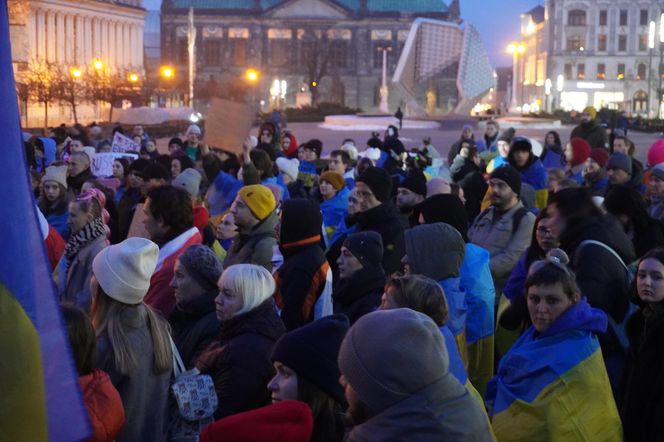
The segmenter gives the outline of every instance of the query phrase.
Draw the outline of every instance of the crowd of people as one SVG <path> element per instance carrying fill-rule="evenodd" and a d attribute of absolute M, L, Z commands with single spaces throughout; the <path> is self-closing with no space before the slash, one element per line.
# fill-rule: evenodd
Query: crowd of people
<path fill-rule="evenodd" d="M 646 165 L 634 158 L 638 148 L 620 130 L 609 134 L 595 122 L 595 110 L 587 107 L 568 141 L 552 130 L 539 142 L 491 120 L 476 140 L 472 126 L 465 126 L 445 161 L 427 137 L 416 148 L 406 149 L 395 125 L 361 143 L 348 138 L 331 147 L 316 139 L 300 142 L 295 134 L 268 121 L 233 154 L 204 145 L 202 128 L 192 124 L 181 137 L 170 138 L 166 154 L 140 125 L 127 134 L 141 149 L 115 159 L 111 176 L 94 176 L 91 167 L 96 154 L 111 150 L 112 133 L 97 125 L 54 128 L 43 136 L 24 135 L 24 140 L 45 247 L 68 333 L 95 441 L 227 440 L 284 441 L 471 440 L 657 440 L 664 431 L 664 375 L 659 329 L 664 320 L 664 139 L 649 147 Z M 211 412 L 197 416 L 184 412 L 177 390 L 187 375 L 210 383 L 208 395 L 190 400 Z"/>

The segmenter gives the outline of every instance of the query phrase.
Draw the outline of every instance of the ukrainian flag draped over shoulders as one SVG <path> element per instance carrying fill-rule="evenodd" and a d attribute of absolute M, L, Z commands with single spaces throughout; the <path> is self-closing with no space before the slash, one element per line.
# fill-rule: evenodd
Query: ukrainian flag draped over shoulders
<path fill-rule="evenodd" d="M 85 439 L 90 433 L 87 413 L 82 403 L 78 386 L 78 378 L 73 365 L 63 327 L 35 210 L 19 123 L 19 116 L 11 58 L 7 1 L 0 0 L 0 104 L 0 133 L 2 137 L 1 152 L 4 170 L 0 190 L 0 323 L 0 412 L 0 441 L 69 441 Z"/>
<path fill-rule="evenodd" d="M 622 441 L 622 428 L 599 346 L 595 333 L 603 333 L 607 327 L 607 317 L 602 311 L 590 307 L 585 298 L 565 311 L 543 334 L 537 334 L 532 326 L 519 338 L 500 362 L 497 375 L 489 383 L 486 400 L 497 441 L 528 441 L 537 440 L 560 441 Z"/>

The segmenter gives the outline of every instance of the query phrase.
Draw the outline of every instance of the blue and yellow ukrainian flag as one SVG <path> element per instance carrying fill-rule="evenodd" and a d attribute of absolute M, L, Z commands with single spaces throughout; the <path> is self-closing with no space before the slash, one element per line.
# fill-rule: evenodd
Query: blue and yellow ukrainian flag
<path fill-rule="evenodd" d="M 7 1 L 0 0 L 0 101 L 0 133 L 2 137 L 1 151 L 3 170 L 0 186 L 0 353 L 0 441 L 71 441 L 84 439 L 90 435 L 90 427 L 78 386 L 78 380 L 67 343 L 38 223 L 22 141 L 10 46 Z"/>
<path fill-rule="evenodd" d="M 537 335 L 532 326 L 516 342 L 500 362 L 497 375 L 488 384 L 486 402 L 494 432 L 498 441 L 622 441 L 622 428 L 597 338 L 588 329 L 570 328 L 557 333 Z M 589 310 L 584 299 L 564 313 L 563 321 L 573 322 L 585 316 L 582 309 Z M 566 325 L 554 322 L 550 327 Z M 606 319 L 604 314 L 604 330 L 606 330 Z"/>

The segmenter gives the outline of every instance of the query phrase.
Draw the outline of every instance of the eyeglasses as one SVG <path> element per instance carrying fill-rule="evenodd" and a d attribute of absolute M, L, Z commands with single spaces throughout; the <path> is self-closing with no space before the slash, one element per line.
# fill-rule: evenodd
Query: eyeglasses
<path fill-rule="evenodd" d="M 542 226 L 538 226 L 537 229 L 537 233 L 543 236 L 549 236 L 553 237 L 553 233 L 551 229 Z"/>

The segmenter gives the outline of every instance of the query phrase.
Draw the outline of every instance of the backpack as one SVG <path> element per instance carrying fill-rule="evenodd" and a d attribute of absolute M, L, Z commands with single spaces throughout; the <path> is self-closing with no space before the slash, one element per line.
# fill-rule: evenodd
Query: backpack
<path fill-rule="evenodd" d="M 526 215 L 529 211 L 524 205 L 515 212 L 512 218 L 512 236 L 516 233 L 522 220 Z M 484 218 L 489 211 L 488 209 L 479 214 L 475 222 L 476 223 L 483 218 Z"/>
<path fill-rule="evenodd" d="M 625 270 L 625 285 L 624 289 L 627 294 L 635 278 L 638 268 L 638 260 L 633 262 L 628 265 L 624 262 L 617 252 L 609 246 L 602 242 L 589 239 L 581 242 L 577 248 L 577 251 L 584 246 L 589 244 L 601 247 L 607 251 L 617 259 Z M 618 323 L 611 315 L 607 314 L 609 324 L 609 328 L 615 336 L 623 351 L 626 352 L 629 346 L 629 340 L 626 333 L 625 327 L 628 319 L 638 308 L 633 302 L 629 301 L 627 310 L 623 319 Z"/>

